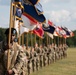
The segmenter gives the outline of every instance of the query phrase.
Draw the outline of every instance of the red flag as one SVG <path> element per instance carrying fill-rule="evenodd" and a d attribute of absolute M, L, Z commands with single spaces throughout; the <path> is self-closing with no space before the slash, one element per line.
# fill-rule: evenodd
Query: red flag
<path fill-rule="evenodd" d="M 71 30 L 71 32 L 70 34 L 72 38 L 74 36 L 74 34 Z"/>
<path fill-rule="evenodd" d="M 33 33 L 40 37 L 41 38 L 43 38 L 44 32 L 42 28 L 42 24 L 37 23 L 39 24 L 37 26 L 33 31 Z"/>
<path fill-rule="evenodd" d="M 48 24 L 52 26 L 53 26 L 53 21 L 52 23 L 49 19 L 48 22 Z"/>

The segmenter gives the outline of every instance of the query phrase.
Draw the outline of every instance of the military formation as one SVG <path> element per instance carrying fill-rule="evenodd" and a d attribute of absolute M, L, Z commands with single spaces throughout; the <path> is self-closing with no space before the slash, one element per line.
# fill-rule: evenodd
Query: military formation
<path fill-rule="evenodd" d="M 68 46 L 65 44 L 61 44 L 57 46 L 56 44 L 48 44 L 50 45 L 41 44 L 38 46 L 37 42 L 34 47 L 29 47 L 27 50 L 26 46 L 21 46 L 17 43 L 18 41 L 16 37 L 17 32 L 16 31 L 13 27 L 11 30 L 11 42 L 9 46 L 8 43 L 8 39 L 9 35 L 8 37 L 9 33 L 9 28 L 5 31 L 6 39 L 4 41 L 0 42 L 0 75 L 29 75 L 33 72 L 38 71 L 38 70 L 59 60 L 67 57 L 67 50 Z M 10 52 L 9 57 L 9 69 L 7 69 L 7 60 L 8 48 Z"/>
<path fill-rule="evenodd" d="M 27 50 L 25 51 L 26 55 L 27 59 L 28 57 L 27 61 L 28 59 L 27 64 L 27 70 L 28 74 L 27 72 L 28 75 L 32 72 L 40 70 L 39 69 L 51 64 L 52 63 L 56 62 L 56 61 L 67 57 L 67 50 L 68 46 L 66 44 L 60 45 L 57 47 L 55 43 L 55 46 L 53 43 L 51 46 L 51 44 L 47 46 L 43 45 L 38 46 L 37 42 L 34 48 L 28 48 L 31 50 Z"/>

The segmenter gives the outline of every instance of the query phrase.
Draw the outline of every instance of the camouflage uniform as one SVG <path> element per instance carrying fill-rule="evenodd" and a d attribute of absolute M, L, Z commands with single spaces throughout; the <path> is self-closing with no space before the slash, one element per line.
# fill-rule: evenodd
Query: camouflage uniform
<path fill-rule="evenodd" d="M 31 51 L 32 52 L 30 52 L 32 65 L 32 71 L 34 72 L 36 69 L 36 50 L 35 52 L 33 47 Z"/>
<path fill-rule="evenodd" d="M 63 57 L 63 49 L 61 44 L 59 47 L 59 54 L 61 60 Z"/>
<path fill-rule="evenodd" d="M 51 45 L 49 45 L 48 48 L 48 54 L 47 52 L 48 58 L 48 63 L 49 65 L 52 61 L 52 56 Z"/>
<path fill-rule="evenodd" d="M 67 50 L 68 46 L 65 44 L 62 46 L 64 47 L 63 54 L 64 57 L 67 57 Z"/>
<path fill-rule="evenodd" d="M 9 59 L 10 59 L 10 63 L 9 64 L 10 65 L 10 68 L 15 73 L 13 75 L 26 75 L 21 73 L 23 73 L 23 69 L 24 68 L 23 65 L 25 60 L 25 55 L 24 52 L 23 52 L 22 47 L 19 45 L 17 43 L 13 42 L 12 48 L 9 50 L 10 51 L 10 56 Z M 0 75 L 5 75 L 6 71 L 8 70 L 6 68 L 7 68 L 7 50 L 4 51 L 4 45 L 5 43 L 2 42 L 0 43 L 0 55 L 2 55 L 2 56 L 0 56 L 0 60 L 2 60 L 2 61 L 0 61 L 0 66 L 1 66 L 0 69 L 1 72 L 0 72 Z M 15 52 L 15 49 L 17 49 L 17 51 L 16 51 L 16 55 L 15 55 L 14 61 L 12 62 L 15 53 L 14 52 Z M 1 65 L 2 65 L 2 66 Z M 2 67 L 2 68 L 1 68 Z"/>
<path fill-rule="evenodd" d="M 40 49 L 39 57 L 40 61 L 39 59 L 40 63 L 40 68 L 44 67 L 43 66 L 43 60 L 44 48 L 43 50 L 42 45 L 41 44 L 39 49 Z"/>
<path fill-rule="evenodd" d="M 30 65 L 30 54 L 29 50 L 26 50 L 25 52 L 27 59 L 25 66 L 26 66 L 26 70 L 28 75 L 30 74 L 30 68 L 31 70 Z"/>
<path fill-rule="evenodd" d="M 45 45 L 43 49 L 44 49 L 44 54 L 43 58 L 44 62 L 44 66 L 46 66 L 48 61 L 47 55 L 48 49 Z"/>
<path fill-rule="evenodd" d="M 55 51 L 53 45 L 51 49 L 52 57 L 53 62 L 55 62 Z"/>
<path fill-rule="evenodd" d="M 56 44 L 55 45 L 55 60 L 58 60 L 59 58 L 58 52 L 58 48 Z"/>
<path fill-rule="evenodd" d="M 36 55 L 37 55 L 36 58 L 36 70 L 39 70 L 39 60 L 40 60 L 39 56 L 40 52 L 40 48 L 39 47 L 35 47 Z"/>

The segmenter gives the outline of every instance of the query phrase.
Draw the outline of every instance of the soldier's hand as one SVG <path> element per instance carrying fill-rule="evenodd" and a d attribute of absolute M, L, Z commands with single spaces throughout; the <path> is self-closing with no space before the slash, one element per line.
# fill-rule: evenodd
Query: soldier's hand
<path fill-rule="evenodd" d="M 9 49 L 13 48 L 12 47 L 12 44 L 9 44 Z"/>
<path fill-rule="evenodd" d="M 8 70 L 8 74 L 10 75 L 14 73 L 13 72 L 12 70 Z"/>
<path fill-rule="evenodd" d="M 6 45 L 4 48 L 4 51 L 8 50 L 6 49 L 11 49 L 12 48 L 12 44 L 8 44 L 10 45 Z"/>

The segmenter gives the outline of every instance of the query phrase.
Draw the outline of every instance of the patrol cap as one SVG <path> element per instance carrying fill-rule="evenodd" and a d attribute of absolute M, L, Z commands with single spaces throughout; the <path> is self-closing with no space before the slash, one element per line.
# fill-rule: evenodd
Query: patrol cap
<path fill-rule="evenodd" d="M 15 28 L 11 28 L 11 34 L 16 35 L 17 33 L 17 32 Z M 10 34 L 9 33 L 9 28 L 7 28 L 5 32 L 6 35 Z"/>

